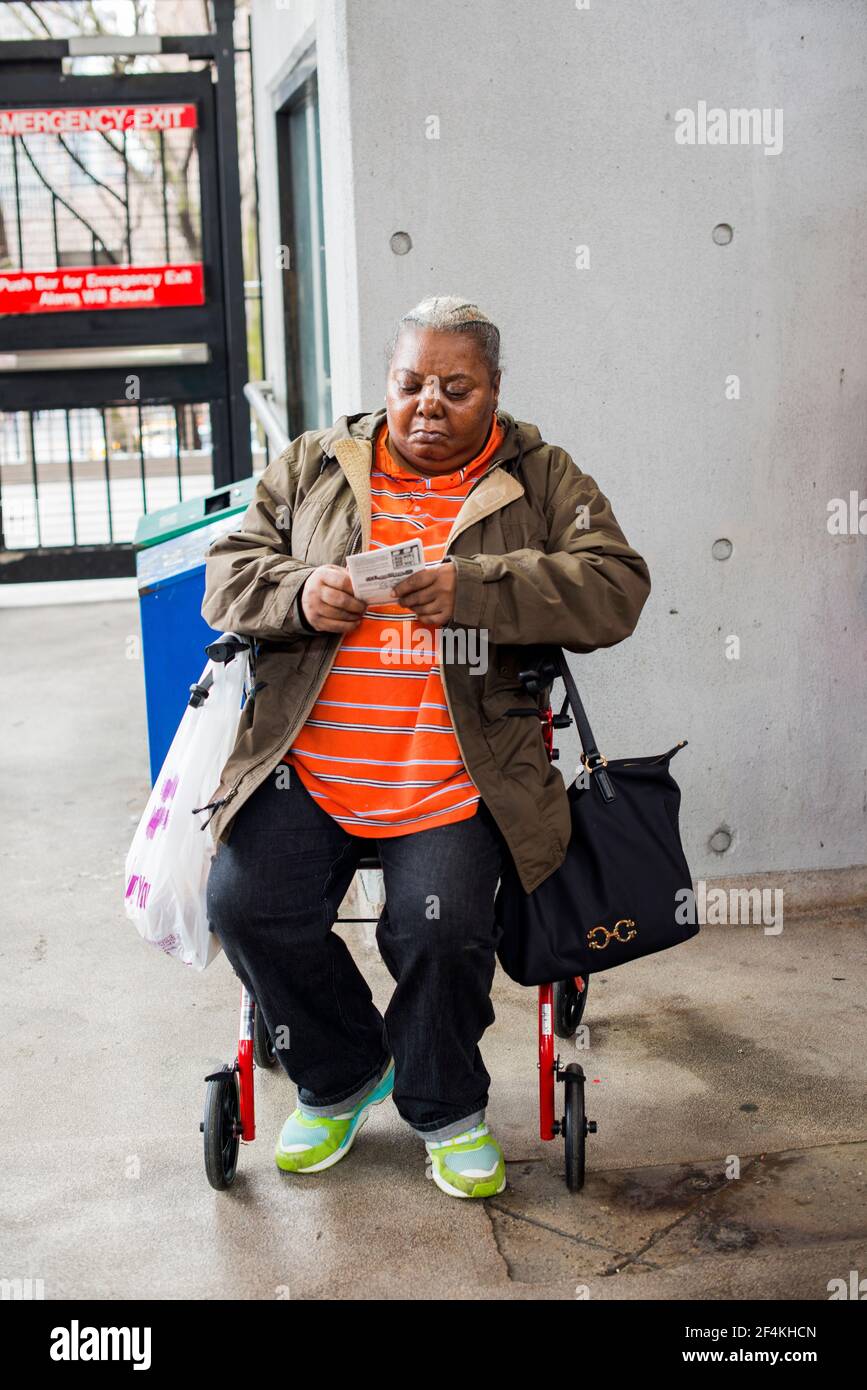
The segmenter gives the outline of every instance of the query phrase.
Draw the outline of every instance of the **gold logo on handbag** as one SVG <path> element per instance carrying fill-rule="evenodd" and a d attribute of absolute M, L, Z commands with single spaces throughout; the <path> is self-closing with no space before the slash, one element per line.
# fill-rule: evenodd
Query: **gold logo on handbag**
<path fill-rule="evenodd" d="M 604 950 L 612 939 L 616 940 L 624 944 L 635 937 L 638 933 L 634 919 L 624 918 L 617 921 L 613 929 L 609 929 L 602 925 L 597 925 L 587 933 L 588 942 L 591 949 Z M 626 934 L 622 936 L 620 928 L 627 928 Z M 597 939 L 597 934 L 601 934 L 603 939 Z"/>

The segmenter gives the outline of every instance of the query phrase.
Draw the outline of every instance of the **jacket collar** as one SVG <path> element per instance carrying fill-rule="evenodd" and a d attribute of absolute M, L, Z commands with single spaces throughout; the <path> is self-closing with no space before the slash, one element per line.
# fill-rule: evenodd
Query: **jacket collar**
<path fill-rule="evenodd" d="M 341 416 L 321 435 L 321 446 L 326 455 L 334 455 L 334 444 L 343 439 L 356 439 L 360 441 L 371 441 L 386 417 L 386 410 L 384 406 L 374 411 Z M 505 432 L 503 442 L 492 464 L 507 465 L 543 443 L 537 426 L 516 419 L 507 411 L 498 408 L 497 417 Z"/>
<path fill-rule="evenodd" d="M 502 444 L 486 473 L 468 496 L 455 520 L 449 541 L 474 521 L 521 495 L 524 490 L 516 474 L 524 456 L 544 444 L 536 425 L 518 421 L 508 412 L 498 409 L 497 417 L 505 432 Z M 385 406 L 376 411 L 342 416 L 321 436 L 321 446 L 325 457 L 336 457 L 353 490 L 361 521 L 363 551 L 369 547 L 371 524 L 370 473 L 373 450 L 373 438 L 386 416 Z"/>

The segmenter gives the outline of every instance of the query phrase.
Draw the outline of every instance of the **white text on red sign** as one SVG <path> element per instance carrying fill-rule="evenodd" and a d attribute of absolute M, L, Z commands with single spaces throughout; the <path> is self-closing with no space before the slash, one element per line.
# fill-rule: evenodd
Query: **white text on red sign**
<path fill-rule="evenodd" d="M 0 109 L 0 135 L 19 136 L 30 134 L 63 134 L 68 132 L 154 131 L 197 127 L 197 112 L 194 104 L 141 104 L 128 106 L 71 107 L 32 109 Z"/>
<path fill-rule="evenodd" d="M 204 303 L 204 283 L 203 266 L 199 263 L 140 267 L 126 266 L 73 267 L 54 270 L 0 272 L 0 315 L 102 309 L 174 307 L 200 305 Z"/>

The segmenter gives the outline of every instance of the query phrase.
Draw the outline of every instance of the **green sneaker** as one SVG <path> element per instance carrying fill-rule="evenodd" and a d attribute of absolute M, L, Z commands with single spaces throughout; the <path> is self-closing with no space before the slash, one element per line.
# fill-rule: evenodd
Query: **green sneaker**
<path fill-rule="evenodd" d="M 450 1195 L 461 1198 L 484 1198 L 499 1194 L 506 1186 L 505 1158 L 500 1145 L 490 1132 L 486 1123 L 482 1122 L 466 1132 L 442 1141 L 424 1142 L 431 1164 L 431 1174 L 436 1185 Z"/>
<path fill-rule="evenodd" d="M 384 1075 L 371 1090 L 350 1111 L 334 1116 L 316 1116 L 305 1113 L 299 1105 L 288 1118 L 279 1136 L 275 1152 L 275 1162 L 281 1170 L 289 1172 L 318 1172 L 340 1161 L 350 1149 L 358 1133 L 368 1117 L 371 1106 L 380 1103 L 392 1093 L 394 1082 L 394 1062 L 392 1058 Z"/>

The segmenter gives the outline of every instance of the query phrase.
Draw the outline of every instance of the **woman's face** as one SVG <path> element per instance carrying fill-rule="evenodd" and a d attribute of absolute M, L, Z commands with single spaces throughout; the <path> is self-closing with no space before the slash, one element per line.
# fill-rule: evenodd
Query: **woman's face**
<path fill-rule="evenodd" d="M 475 457 L 485 444 L 498 400 L 500 372 L 492 380 L 474 335 L 467 333 L 452 333 L 408 326 L 400 334 L 388 371 L 386 390 L 387 420 L 390 444 L 398 459 L 427 475 L 452 472 Z"/>

